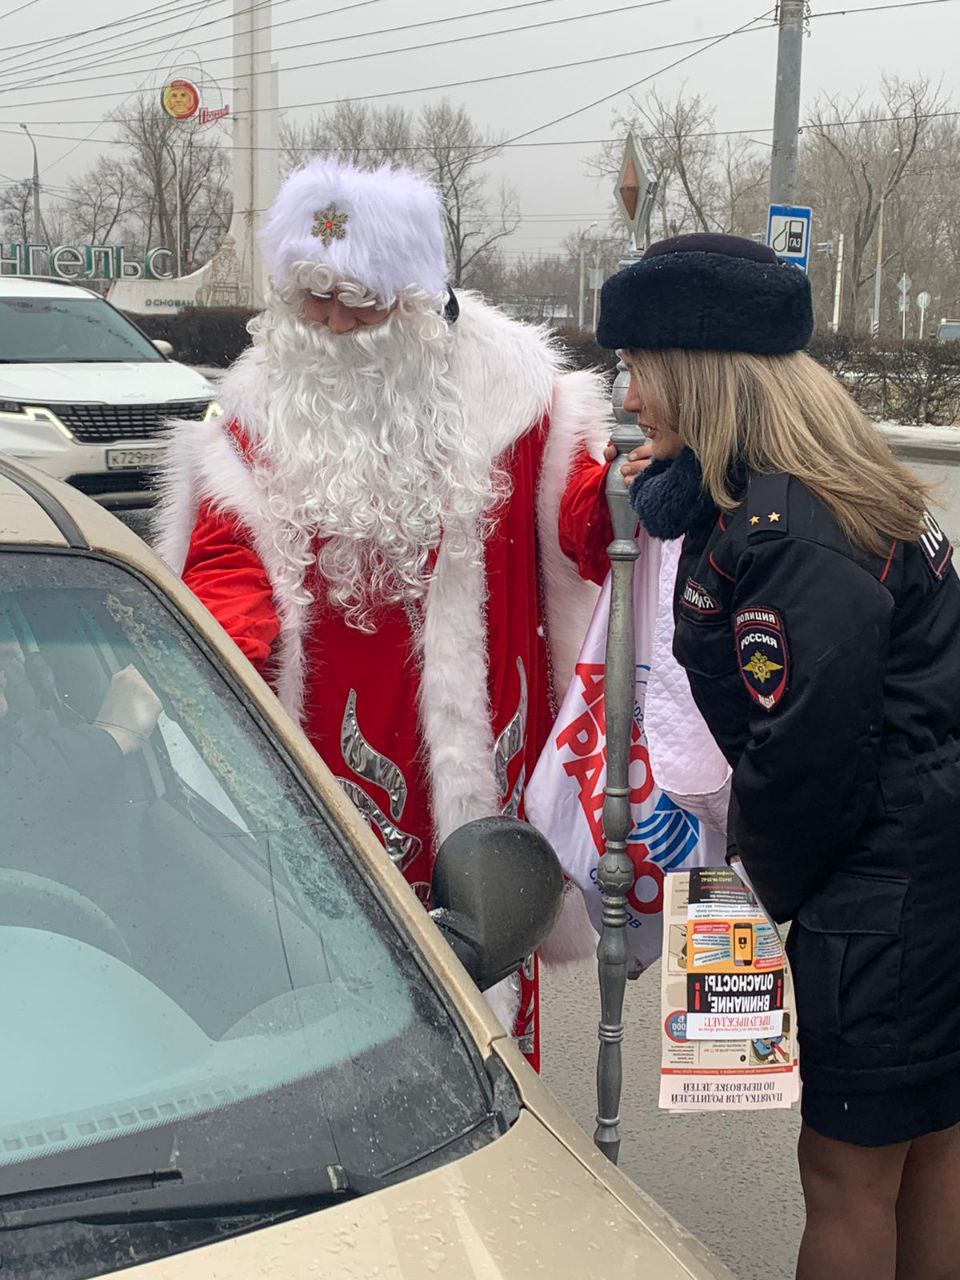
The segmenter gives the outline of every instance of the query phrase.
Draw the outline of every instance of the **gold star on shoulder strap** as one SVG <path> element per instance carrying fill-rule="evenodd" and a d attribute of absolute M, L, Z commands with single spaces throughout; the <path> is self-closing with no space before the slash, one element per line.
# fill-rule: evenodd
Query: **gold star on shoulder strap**
<path fill-rule="evenodd" d="M 750 516 L 749 522 L 751 526 L 755 526 L 760 524 L 760 516 Z"/>
<path fill-rule="evenodd" d="M 769 514 L 768 518 L 769 522 L 774 523 L 778 523 L 780 520 L 780 514 L 774 511 Z"/>

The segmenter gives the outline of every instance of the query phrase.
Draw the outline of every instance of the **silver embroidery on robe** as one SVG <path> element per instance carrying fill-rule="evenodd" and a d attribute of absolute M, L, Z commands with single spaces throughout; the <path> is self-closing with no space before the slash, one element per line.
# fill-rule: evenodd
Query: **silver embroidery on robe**
<path fill-rule="evenodd" d="M 402 873 L 422 849 L 422 843 L 420 839 L 399 829 L 357 783 L 341 777 L 337 780 L 347 795 L 370 825 L 376 828 L 383 840 L 385 849 L 392 860 Z"/>
<path fill-rule="evenodd" d="M 517 666 L 520 683 L 520 695 L 517 710 L 498 737 L 494 747 L 494 762 L 496 779 L 502 803 L 501 813 L 515 818 L 518 814 L 525 782 L 525 761 L 521 766 L 520 773 L 512 790 L 508 792 L 508 768 L 511 761 L 524 751 L 526 734 L 528 709 L 528 688 L 526 675 L 522 660 L 518 657 Z"/>
<path fill-rule="evenodd" d="M 517 1033 L 517 1043 L 522 1053 L 532 1055 L 535 1049 L 535 995 L 532 991 L 526 1006 L 521 1006 L 518 1012 L 516 1027 Z M 529 983 L 534 981 L 536 971 L 533 955 L 524 961 L 518 974 L 518 986 L 520 972 Z"/>
<path fill-rule="evenodd" d="M 390 813 L 394 821 L 399 821 L 407 800 L 407 785 L 399 767 L 372 747 L 364 737 L 359 727 L 356 710 L 357 700 L 357 691 L 350 689 L 342 720 L 340 740 L 343 759 L 353 773 L 385 790 L 389 798 Z"/>

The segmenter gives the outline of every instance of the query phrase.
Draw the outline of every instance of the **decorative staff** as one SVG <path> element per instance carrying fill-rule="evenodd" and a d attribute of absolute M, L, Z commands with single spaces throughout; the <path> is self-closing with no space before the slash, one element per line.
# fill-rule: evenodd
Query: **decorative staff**
<path fill-rule="evenodd" d="M 621 471 L 629 453 L 643 442 L 643 435 L 632 416 L 621 411 L 627 373 L 622 364 L 612 392 L 617 423 L 611 438 L 619 453 L 607 476 L 606 495 L 615 536 L 608 549 L 611 566 L 611 598 L 605 657 L 606 779 L 603 819 L 605 850 L 597 865 L 602 904 L 602 930 L 597 953 L 601 1008 L 597 1078 L 598 1115 L 594 1143 L 616 1165 L 621 1141 L 619 1112 L 622 1084 L 623 1011 L 628 957 L 626 940 L 627 896 L 634 884 L 634 867 L 626 847 L 631 828 L 629 766 L 636 688 L 633 591 L 635 562 L 639 556 L 635 518 Z M 631 234 L 631 252 L 619 265 L 622 270 L 639 257 L 646 242 L 657 183 L 641 144 L 632 134 L 628 136 L 617 189 L 618 205 Z"/>

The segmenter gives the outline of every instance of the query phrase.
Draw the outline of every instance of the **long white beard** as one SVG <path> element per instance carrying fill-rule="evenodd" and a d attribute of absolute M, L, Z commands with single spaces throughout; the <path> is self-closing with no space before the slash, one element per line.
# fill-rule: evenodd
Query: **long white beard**
<path fill-rule="evenodd" d="M 311 596 L 305 584 L 314 561 L 326 583 L 328 602 L 344 612 L 350 626 L 371 631 L 371 613 L 378 604 L 421 600 L 429 583 L 431 555 L 444 537 L 452 554 L 468 554 L 477 544 L 475 534 L 503 491 L 504 480 L 463 430 L 463 406 L 448 373 L 449 334 L 443 318 L 427 306 L 401 303 L 384 324 L 337 337 L 322 327 L 302 323 L 290 304 L 278 298 L 252 328 L 254 339 L 267 353 L 269 395 L 266 419 L 254 437 L 257 447 L 256 479 L 270 516 L 282 526 L 282 584 L 306 604 Z"/>

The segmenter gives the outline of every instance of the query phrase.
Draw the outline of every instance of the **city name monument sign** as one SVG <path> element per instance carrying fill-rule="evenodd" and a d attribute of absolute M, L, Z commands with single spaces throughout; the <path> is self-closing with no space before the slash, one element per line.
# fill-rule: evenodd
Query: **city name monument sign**
<path fill-rule="evenodd" d="M 173 258 L 172 252 L 164 248 L 149 248 L 141 259 L 127 260 L 124 247 L 107 245 L 64 245 L 54 246 L 20 242 L 0 244 L 0 275 L 57 278 L 67 280 L 97 279 L 102 280 L 143 279 L 166 280 L 175 278 L 172 269 L 163 269 Z"/>

